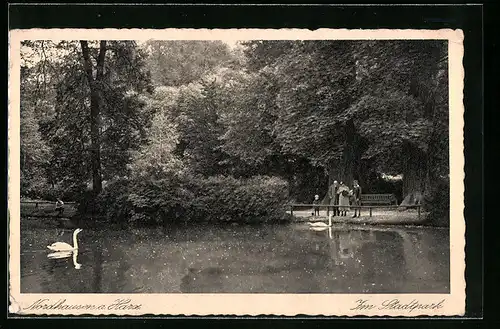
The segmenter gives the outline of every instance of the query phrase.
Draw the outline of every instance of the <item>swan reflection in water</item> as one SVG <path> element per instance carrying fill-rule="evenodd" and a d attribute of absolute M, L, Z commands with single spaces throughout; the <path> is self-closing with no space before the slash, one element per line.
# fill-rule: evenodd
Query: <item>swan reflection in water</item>
<path fill-rule="evenodd" d="M 76 251 L 63 251 L 51 253 L 46 256 L 50 259 L 61 259 L 68 258 L 72 256 L 73 262 L 75 269 L 81 269 L 82 265 L 83 264 L 78 263 L 78 250 L 74 250 Z"/>
<path fill-rule="evenodd" d="M 323 231 L 329 228 L 331 232 L 332 222 L 332 215 L 331 213 L 328 217 L 328 224 L 327 224 L 323 222 L 309 222 L 309 225 L 312 230 L 319 231 Z"/>
<path fill-rule="evenodd" d="M 73 246 L 63 242 L 58 242 L 46 247 L 54 252 L 47 255 L 48 259 L 61 259 L 68 258 L 73 256 L 73 262 L 75 269 L 80 269 L 83 264 L 79 264 L 77 260 L 78 256 L 78 247 L 77 236 L 83 229 L 76 229 L 73 234 Z"/>

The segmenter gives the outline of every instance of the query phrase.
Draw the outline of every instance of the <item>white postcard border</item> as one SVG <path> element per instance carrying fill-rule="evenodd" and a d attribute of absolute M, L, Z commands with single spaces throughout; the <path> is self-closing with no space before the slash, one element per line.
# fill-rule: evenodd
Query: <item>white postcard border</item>
<path fill-rule="evenodd" d="M 28 30 L 13 30 L 9 32 L 9 85 L 8 154 L 9 158 L 8 177 L 9 244 L 10 312 L 20 315 L 142 315 L 146 314 L 165 315 L 235 315 L 242 316 L 273 315 L 380 316 L 416 316 L 420 315 L 449 316 L 463 315 L 465 311 L 465 238 L 464 203 L 464 150 L 463 135 L 464 121 L 463 88 L 464 84 L 463 53 L 463 32 L 459 30 L 444 29 L 438 30 L 392 30 L 386 29 L 370 30 L 324 29 L 315 30 L 295 29 L 176 29 L 151 30 L 143 29 L 32 29 Z M 220 294 L 20 294 L 20 287 L 20 128 L 19 124 L 20 48 L 21 40 L 43 40 L 144 40 L 148 39 L 169 40 L 284 40 L 288 39 L 307 40 L 336 39 L 340 40 L 397 39 L 440 39 L 449 41 L 449 72 L 450 196 L 450 294 Z M 398 300 L 400 308 L 387 308 L 391 300 Z M 366 307 L 362 309 L 356 307 L 361 300 Z"/>

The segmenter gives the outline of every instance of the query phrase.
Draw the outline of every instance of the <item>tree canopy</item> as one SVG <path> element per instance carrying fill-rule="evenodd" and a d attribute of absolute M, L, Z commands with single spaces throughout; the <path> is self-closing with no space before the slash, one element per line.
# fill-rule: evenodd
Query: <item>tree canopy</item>
<path fill-rule="evenodd" d="M 152 40 L 141 43 L 130 41 L 25 41 L 22 45 L 21 89 L 21 153 L 22 195 L 48 197 L 55 193 L 75 198 L 79 191 L 89 189 L 98 195 L 107 183 L 119 180 L 163 181 L 170 178 L 203 180 L 221 176 L 248 179 L 260 175 L 281 177 L 288 183 L 290 198 L 303 199 L 317 193 L 324 195 L 331 179 L 342 180 L 351 185 L 353 180 L 367 181 L 375 174 L 403 175 L 403 195 L 415 199 L 424 194 L 431 205 L 437 189 L 448 182 L 448 98 L 447 43 L 439 40 L 373 40 L 247 41 L 234 48 L 221 41 L 168 41 Z"/>

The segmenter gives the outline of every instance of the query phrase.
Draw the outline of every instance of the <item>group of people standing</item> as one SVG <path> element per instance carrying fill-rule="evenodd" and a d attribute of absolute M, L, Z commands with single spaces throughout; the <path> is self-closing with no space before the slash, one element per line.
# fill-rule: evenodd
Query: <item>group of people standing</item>
<path fill-rule="evenodd" d="M 335 180 L 329 188 L 328 192 L 328 196 L 330 200 L 329 204 L 332 206 L 333 214 L 332 216 L 346 216 L 350 209 L 350 206 L 353 206 L 354 210 L 354 215 L 351 217 L 360 217 L 361 215 L 359 207 L 355 207 L 361 205 L 361 188 L 357 180 L 354 180 L 352 190 L 343 182 L 339 182 Z M 318 194 L 316 195 L 313 204 L 318 204 L 320 203 Z M 314 207 L 314 215 L 319 215 L 319 207 Z"/>
<path fill-rule="evenodd" d="M 335 180 L 330 187 L 328 192 L 330 200 L 330 205 L 334 205 L 333 210 L 333 216 L 346 216 L 352 201 L 352 206 L 360 206 L 361 188 L 357 180 L 354 180 L 352 190 L 346 185 L 342 181 L 339 183 Z M 353 217 L 360 217 L 360 208 L 354 207 L 354 213 Z"/>

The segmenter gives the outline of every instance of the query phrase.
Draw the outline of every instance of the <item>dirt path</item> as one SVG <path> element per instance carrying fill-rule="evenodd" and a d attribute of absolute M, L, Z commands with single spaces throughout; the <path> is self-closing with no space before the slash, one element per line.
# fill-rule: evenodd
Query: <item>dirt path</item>
<path fill-rule="evenodd" d="M 421 213 L 420 220 L 418 217 L 418 212 L 415 210 L 408 210 L 400 211 L 396 209 L 392 210 L 377 209 L 373 209 L 371 218 L 369 215 L 369 210 L 367 209 L 361 212 L 361 217 L 352 218 L 354 211 L 351 210 L 346 216 L 338 216 L 332 217 L 332 222 L 341 223 L 373 224 L 421 224 L 425 222 L 426 213 Z M 295 221 L 299 222 L 312 221 L 328 221 L 328 219 L 326 211 L 321 211 L 319 216 L 311 216 L 311 210 L 305 210 L 295 211 L 294 209 L 293 213 Z M 290 214 L 290 211 L 286 212 Z"/>

